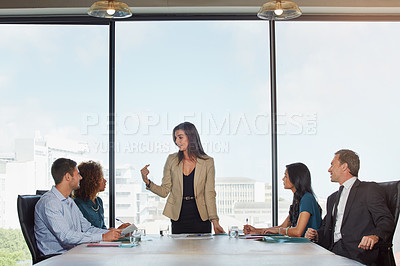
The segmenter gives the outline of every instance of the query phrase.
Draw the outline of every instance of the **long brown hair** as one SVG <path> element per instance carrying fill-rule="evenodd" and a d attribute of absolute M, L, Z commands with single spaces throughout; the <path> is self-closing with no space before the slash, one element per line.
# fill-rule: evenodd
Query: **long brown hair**
<path fill-rule="evenodd" d="M 207 159 L 207 155 L 204 151 L 202 146 L 198 132 L 196 128 L 192 123 L 188 122 L 183 122 L 175 127 L 172 134 L 174 143 L 176 144 L 176 139 L 175 132 L 178 130 L 183 130 L 189 141 L 188 148 L 187 150 L 189 158 L 194 158 Z M 179 151 L 178 154 L 178 165 L 184 158 L 184 156 L 183 151 Z"/>

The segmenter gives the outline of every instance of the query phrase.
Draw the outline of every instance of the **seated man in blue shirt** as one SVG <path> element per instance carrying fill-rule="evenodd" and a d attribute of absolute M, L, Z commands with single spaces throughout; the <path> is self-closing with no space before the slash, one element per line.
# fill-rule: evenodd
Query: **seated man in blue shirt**
<path fill-rule="evenodd" d="M 69 196 L 74 189 L 78 189 L 81 178 L 75 162 L 69 159 L 59 158 L 53 164 L 51 170 L 52 175 L 55 181 L 55 186 L 49 191 L 43 195 L 36 205 L 35 210 L 35 219 L 34 230 L 38 248 L 40 252 L 44 255 L 63 253 L 77 245 L 83 243 L 103 241 L 112 241 L 117 240 L 120 236 L 122 230 L 112 228 L 109 230 L 97 228 L 91 225 L 83 216 L 79 209 L 74 202 Z"/>

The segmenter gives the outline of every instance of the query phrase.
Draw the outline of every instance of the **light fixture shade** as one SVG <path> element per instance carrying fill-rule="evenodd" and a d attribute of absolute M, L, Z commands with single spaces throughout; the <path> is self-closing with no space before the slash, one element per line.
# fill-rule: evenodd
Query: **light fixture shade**
<path fill-rule="evenodd" d="M 264 4 L 263 5 L 259 11 L 257 15 L 258 17 L 262 19 L 273 20 L 287 20 L 296 18 L 302 15 L 302 12 L 297 5 L 297 4 L 291 1 L 281 1 L 277 0 L 275 1 L 271 1 Z"/>
<path fill-rule="evenodd" d="M 88 15 L 101 18 L 127 18 L 133 15 L 127 4 L 124 3 L 119 1 L 109 0 L 107 1 L 98 1 L 93 4 L 90 8 L 88 12 Z"/>

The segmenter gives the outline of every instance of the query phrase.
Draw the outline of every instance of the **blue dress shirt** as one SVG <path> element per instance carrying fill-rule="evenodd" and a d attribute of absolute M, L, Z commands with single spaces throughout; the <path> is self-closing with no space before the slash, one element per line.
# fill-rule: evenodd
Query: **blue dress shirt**
<path fill-rule="evenodd" d="M 70 197 L 65 198 L 53 185 L 52 189 L 43 195 L 36 205 L 35 210 L 35 219 L 34 230 L 38 248 L 41 253 L 45 255 L 65 252 L 77 245 L 83 243 L 102 241 L 102 235 L 108 232 L 108 230 L 93 227 L 83 216 L 81 212 L 74 202 Z"/>

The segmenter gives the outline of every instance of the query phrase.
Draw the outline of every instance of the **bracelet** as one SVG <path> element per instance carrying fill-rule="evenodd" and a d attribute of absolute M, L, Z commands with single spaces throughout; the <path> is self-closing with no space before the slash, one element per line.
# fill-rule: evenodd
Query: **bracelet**
<path fill-rule="evenodd" d="M 284 234 L 288 235 L 287 231 L 288 231 L 289 228 L 287 226 L 286 231 L 286 233 Z"/>
<path fill-rule="evenodd" d="M 151 184 L 151 180 L 149 179 L 148 178 L 149 182 L 150 183 L 146 184 L 146 188 L 148 188 L 149 189 Z"/>
<path fill-rule="evenodd" d="M 280 229 L 281 231 L 281 227 L 279 227 L 278 230 L 278 234 L 281 234 Z"/>

